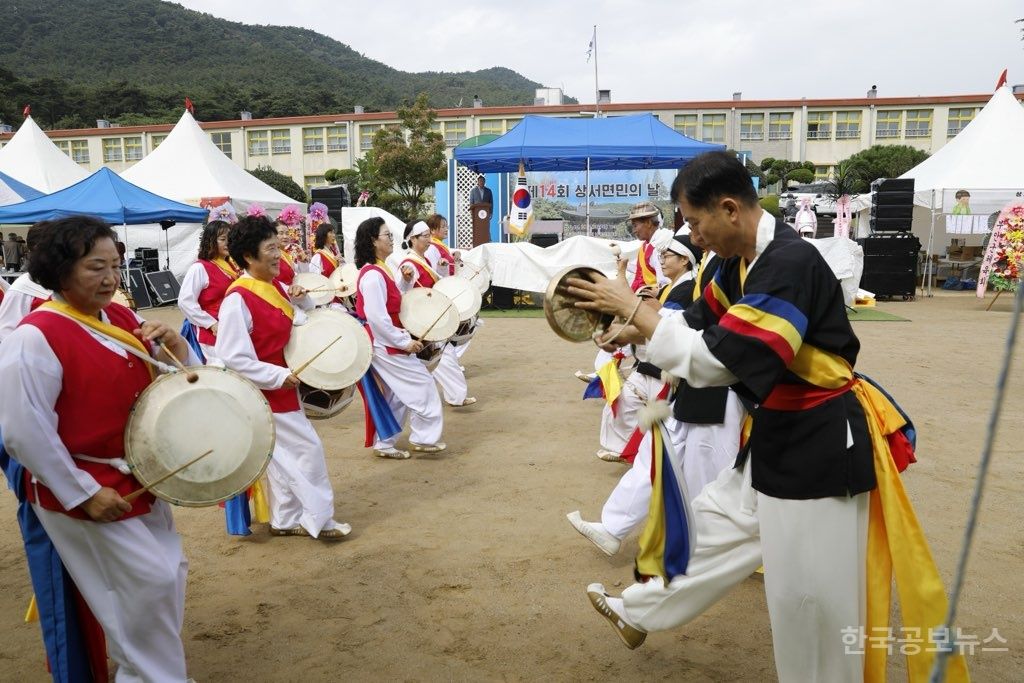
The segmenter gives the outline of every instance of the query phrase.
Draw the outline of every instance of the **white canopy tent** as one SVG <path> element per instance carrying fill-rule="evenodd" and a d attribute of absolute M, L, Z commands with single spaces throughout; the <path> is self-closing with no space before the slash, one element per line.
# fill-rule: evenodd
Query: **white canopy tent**
<path fill-rule="evenodd" d="M 1024 109 L 1008 85 L 998 88 L 988 103 L 964 129 L 933 155 L 900 177 L 915 179 L 915 203 L 930 210 L 930 223 L 927 242 L 925 279 L 930 290 L 931 255 L 934 249 L 936 216 L 951 209 L 951 195 L 958 190 L 977 191 L 1002 191 L 1008 200 L 1024 188 L 1024 157 L 1019 152 L 1024 149 Z"/>
<path fill-rule="evenodd" d="M 39 127 L 29 115 L 18 131 L 0 151 L 0 171 L 29 186 L 47 194 L 64 189 L 86 178 L 90 174 L 59 149 Z"/>

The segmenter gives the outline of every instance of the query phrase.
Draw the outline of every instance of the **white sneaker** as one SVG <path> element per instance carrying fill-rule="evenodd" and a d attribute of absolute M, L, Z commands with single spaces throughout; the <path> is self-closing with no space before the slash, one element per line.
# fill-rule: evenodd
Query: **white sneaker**
<path fill-rule="evenodd" d="M 620 455 L 620 454 L 610 450 L 602 448 L 595 453 L 596 457 L 604 461 L 609 462 L 620 463 L 627 462 Z"/>
<path fill-rule="evenodd" d="M 576 378 L 584 382 L 589 384 L 593 379 L 597 377 L 596 373 L 588 373 L 578 370 L 573 374 Z"/>
<path fill-rule="evenodd" d="M 444 451 L 447 447 L 444 442 L 438 442 L 435 444 L 419 444 L 410 441 L 409 443 L 412 451 L 420 453 L 436 453 Z"/>
<path fill-rule="evenodd" d="M 477 399 L 475 397 L 469 396 L 460 403 L 453 403 L 446 400 L 445 403 L 450 406 L 455 407 L 463 407 L 472 405 L 477 403 Z"/>
<path fill-rule="evenodd" d="M 579 510 L 567 514 L 567 518 L 577 531 L 597 546 L 601 551 L 610 556 L 616 555 L 620 547 L 621 541 L 606 531 L 601 523 L 593 523 L 582 520 Z"/>
<path fill-rule="evenodd" d="M 390 459 L 408 459 L 411 457 L 408 451 L 397 449 L 393 447 L 388 448 L 374 449 L 374 455 L 378 457 Z"/>

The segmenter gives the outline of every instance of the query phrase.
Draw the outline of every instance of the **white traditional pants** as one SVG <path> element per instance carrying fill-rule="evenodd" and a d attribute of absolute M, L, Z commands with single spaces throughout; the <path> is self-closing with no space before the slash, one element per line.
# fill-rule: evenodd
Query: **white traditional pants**
<path fill-rule="evenodd" d="M 289 529 L 301 526 L 315 538 L 322 530 L 335 528 L 333 491 L 328 476 L 322 442 L 303 410 L 274 414 L 276 440 L 273 456 L 267 468 L 269 487 L 271 526 L 278 529 Z"/>
<path fill-rule="evenodd" d="M 756 492 L 750 487 L 749 460 L 743 469 L 726 469 L 691 502 L 698 540 L 686 575 L 675 578 L 667 586 L 657 579 L 628 587 L 621 595 L 628 619 L 645 631 L 666 630 L 689 622 L 710 607 L 763 563 L 765 570 L 765 588 L 772 629 L 777 672 L 781 683 L 813 681 L 860 681 L 863 677 L 863 655 L 848 653 L 842 642 L 843 628 L 861 628 L 864 622 L 868 495 L 806 500 L 777 499 Z"/>
<path fill-rule="evenodd" d="M 433 377 L 440 386 L 445 401 L 454 405 L 461 405 L 468 396 L 468 388 L 464 372 L 461 369 L 457 351 L 458 347 L 445 343 L 441 357 L 433 372 Z"/>
<path fill-rule="evenodd" d="M 431 445 L 441 441 L 443 426 L 442 406 L 435 379 L 416 356 L 401 354 L 392 355 L 375 344 L 373 354 L 372 367 L 383 382 L 382 392 L 397 422 L 403 426 L 409 413 L 410 441 L 418 444 Z M 378 439 L 373 448 L 393 448 L 401 434 L 397 434 L 388 439 Z"/>
<path fill-rule="evenodd" d="M 614 415 L 607 401 L 602 410 L 600 437 L 601 448 L 617 453 L 621 453 L 638 425 L 638 410 L 648 402 L 654 400 L 665 384 L 659 380 L 634 371 L 624 380 Z"/>
<path fill-rule="evenodd" d="M 738 396 L 730 390 L 727 398 L 724 421 L 720 424 L 693 424 L 669 420 L 674 447 L 682 454 L 682 473 L 690 499 L 696 498 L 706 485 L 715 480 L 722 471 L 734 465 L 739 449 L 741 429 L 746 412 Z"/>
<path fill-rule="evenodd" d="M 118 664 L 117 683 L 155 682 L 182 683 L 187 679 L 181 632 L 184 614 L 185 586 L 188 564 L 184 556 L 169 505 L 157 499 L 149 513 L 117 522 L 102 523 L 80 520 L 33 505 L 34 510 L 84 599 L 103 628 L 109 655 Z"/>

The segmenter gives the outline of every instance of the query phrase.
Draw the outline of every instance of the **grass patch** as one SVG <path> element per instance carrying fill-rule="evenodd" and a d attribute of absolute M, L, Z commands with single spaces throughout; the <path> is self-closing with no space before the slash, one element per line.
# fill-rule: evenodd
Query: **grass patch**
<path fill-rule="evenodd" d="M 847 313 L 848 317 L 851 322 L 864 321 L 884 321 L 909 322 L 909 319 L 872 307 L 864 307 L 851 310 L 847 307 Z"/>
<path fill-rule="evenodd" d="M 496 309 L 482 309 L 479 314 L 481 318 L 544 318 L 545 314 L 543 308 L 521 308 L 517 309 L 508 309 L 504 310 Z"/>

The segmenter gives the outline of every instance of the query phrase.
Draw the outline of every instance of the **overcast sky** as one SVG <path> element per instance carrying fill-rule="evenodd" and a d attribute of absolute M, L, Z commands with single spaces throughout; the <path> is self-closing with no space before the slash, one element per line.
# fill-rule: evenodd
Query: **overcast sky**
<path fill-rule="evenodd" d="M 559 87 L 585 104 L 594 102 L 594 66 L 585 55 L 596 23 L 600 88 L 611 89 L 613 103 L 728 99 L 739 90 L 745 99 L 860 97 L 875 83 L 881 97 L 990 93 L 1002 69 L 1009 68 L 1009 83 L 1024 83 L 1024 44 L 1017 18 L 1024 17 L 1024 4 L 1018 0 L 982 0 L 975 2 L 944 0 L 791 0 L 777 3 L 749 0 L 525 0 L 518 2 L 435 2 L 376 0 L 176 0 L 180 5 L 242 23 L 303 26 L 328 35 L 373 59 L 404 71 L 468 71 L 502 65 L 546 86 Z M 436 107 L 456 104 L 432 102 Z"/>

